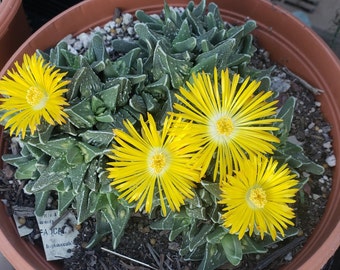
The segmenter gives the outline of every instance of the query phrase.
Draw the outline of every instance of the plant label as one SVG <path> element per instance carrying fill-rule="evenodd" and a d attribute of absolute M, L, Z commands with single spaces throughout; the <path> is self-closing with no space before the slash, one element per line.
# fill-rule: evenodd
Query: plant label
<path fill-rule="evenodd" d="M 74 238 L 78 235 L 78 231 L 75 227 L 76 223 L 76 219 L 74 215 L 70 212 L 63 216 L 59 218 L 58 210 L 46 210 L 43 216 L 37 217 L 36 216 L 39 227 L 42 239 L 46 257 L 47 261 L 64 259 L 72 256 L 72 250 L 74 246 Z"/>

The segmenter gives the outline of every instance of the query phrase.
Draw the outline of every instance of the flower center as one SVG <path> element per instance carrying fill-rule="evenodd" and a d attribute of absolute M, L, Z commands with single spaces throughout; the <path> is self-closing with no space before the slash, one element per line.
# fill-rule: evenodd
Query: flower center
<path fill-rule="evenodd" d="M 153 173 L 157 174 L 161 174 L 166 168 L 168 165 L 168 157 L 164 151 L 165 150 L 156 150 L 150 157 L 149 162 L 149 166 L 152 172 Z"/>
<path fill-rule="evenodd" d="M 160 153 L 159 154 L 155 154 L 152 158 L 151 165 L 150 165 L 153 170 L 157 173 L 158 173 L 165 167 L 166 163 L 166 159 L 164 155 L 165 154 Z"/>
<path fill-rule="evenodd" d="M 27 91 L 26 95 L 26 99 L 27 103 L 31 105 L 33 109 L 38 110 L 44 107 L 46 103 L 47 99 L 47 97 L 43 91 L 39 88 L 35 86 L 31 86 Z"/>
<path fill-rule="evenodd" d="M 224 116 L 217 120 L 216 125 L 216 129 L 218 134 L 220 135 L 229 136 L 232 132 L 234 130 L 234 126 L 232 121 L 231 118 Z"/>
<path fill-rule="evenodd" d="M 259 208 L 263 208 L 266 204 L 267 202 L 266 195 L 265 191 L 261 188 L 255 188 L 250 191 L 249 198 L 250 202 L 256 207 Z"/>

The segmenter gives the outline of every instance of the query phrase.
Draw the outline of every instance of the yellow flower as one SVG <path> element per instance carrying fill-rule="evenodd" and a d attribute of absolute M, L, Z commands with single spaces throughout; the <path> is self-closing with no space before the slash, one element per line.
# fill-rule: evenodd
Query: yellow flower
<path fill-rule="evenodd" d="M 16 71 L 8 71 L 6 75 L 0 81 L 0 93 L 3 97 L 0 98 L 0 110 L 5 111 L 0 120 L 1 121 L 6 120 L 5 128 L 10 127 L 10 132 L 11 136 L 15 131 L 16 137 L 21 132 L 24 139 L 28 126 L 32 134 L 36 131 L 37 127 L 41 122 L 42 117 L 46 122 L 52 125 L 65 123 L 65 119 L 67 115 L 63 110 L 63 106 L 68 105 L 63 95 L 68 90 L 64 87 L 70 82 L 62 79 L 67 73 L 61 73 L 52 66 L 48 64 L 44 64 L 44 59 L 34 54 L 30 57 L 26 53 L 23 58 L 22 66 L 15 62 Z"/>
<path fill-rule="evenodd" d="M 154 194 L 158 192 L 161 205 L 162 213 L 166 215 L 166 209 L 164 199 L 166 198 L 169 205 L 172 211 L 179 211 L 184 202 L 185 198 L 192 198 L 194 194 L 191 188 L 195 187 L 195 183 L 200 181 L 199 170 L 192 168 L 192 164 L 191 153 L 197 149 L 186 136 L 179 131 L 176 135 L 169 132 L 173 122 L 181 121 L 180 119 L 166 118 L 162 131 L 158 131 L 154 120 L 151 114 L 148 114 L 148 125 L 140 116 L 141 130 L 141 136 L 130 122 L 123 122 L 128 132 L 128 133 L 118 129 L 114 130 L 115 136 L 115 140 L 118 144 L 113 146 L 112 155 L 109 156 L 113 161 L 107 164 L 113 167 L 106 168 L 109 172 L 109 178 L 113 178 L 112 184 L 118 191 L 122 192 L 119 198 L 126 198 L 128 202 L 137 201 L 136 211 L 141 208 L 144 201 L 146 213 L 150 213 L 152 209 Z"/>
<path fill-rule="evenodd" d="M 220 203 L 227 206 L 222 210 L 226 212 L 222 214 L 225 228 L 231 227 L 229 232 L 233 234 L 237 233 L 240 240 L 248 229 L 251 236 L 254 230 L 259 231 L 262 239 L 265 233 L 269 232 L 273 240 L 276 238 L 277 230 L 284 236 L 283 228 L 287 229 L 287 224 L 294 225 L 291 219 L 295 216 L 293 210 L 288 204 L 296 202 L 293 198 L 298 190 L 296 187 L 298 182 L 295 178 L 295 175 L 291 174 L 286 164 L 278 168 L 278 162 L 263 156 L 252 156 L 252 159 L 247 159 L 240 163 L 240 169 L 233 175 L 228 177 L 228 181 L 221 184 L 221 189 L 222 193 Z"/>
<path fill-rule="evenodd" d="M 265 102 L 272 95 L 272 91 L 255 93 L 261 82 L 252 81 L 249 85 L 249 77 L 239 86 L 239 75 L 234 75 L 231 82 L 229 78 L 228 69 L 221 72 L 220 84 L 218 80 L 217 68 L 214 69 L 214 82 L 212 82 L 208 74 L 204 73 L 193 75 L 193 84 L 187 82 L 188 90 L 181 88 L 180 91 L 181 95 L 176 95 L 180 103 L 174 103 L 174 107 L 177 111 L 176 115 L 193 122 L 191 133 L 196 135 L 196 143 L 201 142 L 203 147 L 199 153 L 199 158 L 198 162 L 202 165 L 202 176 L 205 174 L 212 159 L 215 158 L 215 164 L 213 178 L 215 182 L 218 171 L 220 175 L 220 181 L 225 181 L 227 174 L 238 168 L 238 164 L 250 154 L 267 153 L 272 153 L 275 148 L 272 143 L 279 143 L 279 139 L 270 132 L 279 129 L 272 126 L 273 123 L 282 120 L 268 117 L 275 115 L 277 101 Z"/>

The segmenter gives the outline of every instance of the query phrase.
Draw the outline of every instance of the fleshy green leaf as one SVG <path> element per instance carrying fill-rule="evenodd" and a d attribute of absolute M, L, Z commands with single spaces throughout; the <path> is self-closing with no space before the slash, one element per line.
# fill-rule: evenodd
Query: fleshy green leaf
<path fill-rule="evenodd" d="M 204 257 L 203 258 L 198 268 L 198 270 L 206 270 L 215 269 L 227 262 L 227 259 L 225 254 L 221 245 L 216 245 L 208 243 L 207 243 L 205 247 Z"/>
<path fill-rule="evenodd" d="M 226 256 L 229 262 L 236 266 L 237 265 L 239 264 L 242 258 L 242 246 L 240 240 L 239 240 L 237 235 L 226 234 L 223 238 L 222 237 L 221 243 Z"/>
<path fill-rule="evenodd" d="M 50 191 L 45 191 L 41 192 L 36 192 L 35 195 L 35 214 L 38 216 L 42 216 L 44 213 L 46 209 L 47 201 L 49 197 L 50 193 Z"/>

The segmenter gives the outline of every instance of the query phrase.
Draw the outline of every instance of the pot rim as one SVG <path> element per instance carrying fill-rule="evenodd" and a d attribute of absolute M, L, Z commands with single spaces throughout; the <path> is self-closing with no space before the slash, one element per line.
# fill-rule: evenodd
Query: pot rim
<path fill-rule="evenodd" d="M 1 9 L 0 10 L 0 22 L 1 20 L 0 29 L 0 39 L 5 35 L 8 30 L 9 26 L 16 14 L 21 5 L 22 1 L 20 0 L 3 0 L 0 4 Z"/>
<path fill-rule="evenodd" d="M 274 59 L 280 64 L 286 65 L 295 73 L 303 78 L 310 78 L 309 82 L 326 91 L 319 98 L 321 102 L 326 102 L 328 108 L 323 108 L 326 118 L 332 125 L 332 135 L 334 139 L 334 154 L 340 158 L 340 136 L 335 137 L 335 134 L 340 134 L 340 95 L 331 89 L 337 89 L 337 79 L 340 73 L 340 63 L 338 58 L 323 40 L 314 32 L 287 11 L 265 0 L 248 0 L 245 8 L 244 1 L 234 0 L 214 0 L 220 9 L 222 17 L 232 23 L 243 23 L 246 17 L 253 18 L 258 24 L 258 29 L 253 33 L 261 41 L 260 45 L 266 49 L 274 46 L 278 47 L 276 52 L 270 51 Z M 114 7 L 120 6 L 124 12 L 133 12 L 139 7 L 149 13 L 159 12 L 164 5 L 156 0 L 151 0 L 147 2 L 140 0 L 136 0 L 132 2 L 121 0 L 85 0 L 58 15 L 35 32 L 20 46 L 16 53 L 9 60 L 1 71 L 0 76 L 4 75 L 5 71 L 12 66 L 15 61 L 22 58 L 22 51 L 32 53 L 37 49 L 45 49 L 52 46 L 69 33 L 78 34 L 96 25 L 102 25 L 112 17 Z M 340 196 L 336 196 L 340 191 L 340 167 L 334 167 L 333 187 L 323 217 L 303 248 L 290 264 L 285 269 L 320 269 L 334 253 L 340 244 L 340 225 L 339 221 L 340 205 Z M 1 250 L 14 267 L 18 265 L 18 259 L 14 257 L 17 247 L 5 248 L 1 245 Z M 85 5 L 91 9 L 92 21 L 82 28 L 78 28 L 86 16 Z M 309 41 L 302 52 L 297 49 L 296 44 L 306 37 Z M 168 3 L 173 6 L 186 6 L 187 1 L 169 0 Z M 65 16 L 73 21 L 67 34 L 64 28 Z M 46 39 L 42 36 L 52 29 L 55 34 Z M 0 239 L 6 236 L 3 232 L 3 227 L 0 223 Z M 28 261 L 24 253 L 20 254 L 28 264 L 26 269 L 30 269 Z M 55 269 L 49 262 L 45 269 Z M 322 229 L 326 226 L 331 226 L 327 231 Z M 290 35 L 290 29 L 294 29 L 294 34 Z M 314 57 L 316 48 L 319 56 Z M 271 12 L 273 17 L 265 18 Z M 292 40 L 287 40 L 287 36 L 291 36 Z M 280 53 L 285 52 L 284 58 Z M 100 13 L 104 11 L 105 17 Z M 330 69 L 328 73 L 323 70 Z M 81 15 L 75 15 L 79 11 Z M 306 260 L 304 256 L 310 257 Z M 108 11 L 109 6 L 113 7 Z M 333 203 L 337 207 L 332 207 Z"/>

